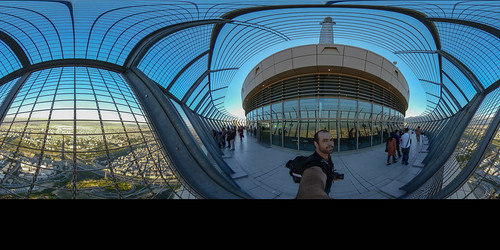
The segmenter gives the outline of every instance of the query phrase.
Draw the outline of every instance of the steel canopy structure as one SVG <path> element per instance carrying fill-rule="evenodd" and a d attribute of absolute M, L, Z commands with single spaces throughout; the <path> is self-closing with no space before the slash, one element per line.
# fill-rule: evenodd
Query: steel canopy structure
<path fill-rule="evenodd" d="M 407 194 L 403 198 L 434 198 L 467 197 L 489 198 L 498 196 L 499 179 L 500 115 L 500 3 L 493 1 L 268 1 L 236 2 L 232 1 L 0 1 L 0 196 L 10 198 L 56 197 L 63 198 L 251 198 L 229 178 L 232 170 L 224 161 L 210 134 L 211 128 L 244 123 L 244 119 L 230 113 L 226 107 L 228 89 L 243 82 L 238 73 L 253 62 L 284 48 L 316 43 L 322 27 L 317 24 L 330 15 L 335 22 L 334 31 L 336 42 L 360 47 L 389 56 L 407 67 L 417 80 L 408 84 L 420 84 L 425 91 L 426 106 L 421 115 L 404 120 L 410 128 L 422 127 L 430 140 L 429 152 L 422 172 L 402 188 Z"/>

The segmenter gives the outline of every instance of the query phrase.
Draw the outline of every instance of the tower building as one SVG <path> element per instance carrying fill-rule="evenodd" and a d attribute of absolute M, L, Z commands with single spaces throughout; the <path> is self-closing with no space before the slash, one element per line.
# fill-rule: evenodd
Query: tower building
<path fill-rule="evenodd" d="M 266 144 L 307 151 L 314 151 L 313 136 L 317 130 L 326 129 L 330 131 L 335 139 L 335 151 L 355 150 L 380 144 L 395 130 L 403 128 L 404 115 L 408 107 L 409 89 L 406 80 L 395 65 L 385 58 L 373 52 L 353 46 L 341 44 L 333 44 L 333 19 L 327 16 L 321 23 L 320 43 L 295 47 L 283 50 L 264 59 L 249 73 L 243 84 L 242 99 L 246 115 L 251 127 L 256 128 L 258 141 Z"/>
<path fill-rule="evenodd" d="M 321 22 L 320 23 L 322 27 L 321 29 L 319 41 L 319 44 L 333 44 L 334 42 L 333 25 L 335 25 L 336 24 L 331 17 L 325 17 L 323 21 Z"/>

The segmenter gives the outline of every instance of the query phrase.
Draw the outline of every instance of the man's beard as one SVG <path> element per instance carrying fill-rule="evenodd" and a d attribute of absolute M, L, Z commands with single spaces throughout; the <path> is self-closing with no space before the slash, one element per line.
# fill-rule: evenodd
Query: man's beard
<path fill-rule="evenodd" d="M 333 151 L 333 146 L 331 147 L 326 147 L 321 149 L 321 152 L 327 154 L 331 154 Z"/>

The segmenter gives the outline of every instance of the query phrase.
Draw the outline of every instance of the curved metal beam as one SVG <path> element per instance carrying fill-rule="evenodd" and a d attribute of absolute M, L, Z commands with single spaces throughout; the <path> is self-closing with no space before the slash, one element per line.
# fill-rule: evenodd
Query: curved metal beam
<path fill-rule="evenodd" d="M 395 54 L 412 53 L 417 53 L 432 54 L 436 53 L 440 56 L 444 57 L 462 72 L 466 78 L 470 81 L 474 88 L 478 93 L 483 91 L 484 89 L 483 85 L 480 82 L 474 73 L 464 64 L 459 60 L 452 55 L 442 50 L 410 50 L 406 51 L 397 51 L 393 53 Z"/>
<path fill-rule="evenodd" d="M 462 72 L 465 76 L 471 83 L 476 91 L 477 92 L 479 93 L 484 91 L 484 87 L 473 72 L 459 60 L 450 54 L 444 51 L 438 49 L 437 53 L 442 56 L 444 57 Z"/>
<path fill-rule="evenodd" d="M 0 85 L 6 82 L 8 82 L 27 73 L 44 69 L 58 67 L 68 67 L 75 66 L 100 68 L 116 72 L 124 72 L 125 68 L 116 64 L 111 63 L 103 61 L 90 59 L 59 59 L 55 60 L 47 61 L 30 65 L 14 71 L 6 75 L 0 79 Z"/>
<path fill-rule="evenodd" d="M 209 53 L 209 51 L 207 50 L 196 57 L 186 64 L 176 75 L 171 81 L 165 89 L 168 91 L 170 91 L 170 90 L 174 84 L 182 75 L 187 69 L 203 57 Z"/>
<path fill-rule="evenodd" d="M 206 20 L 202 20 L 180 23 L 168 26 L 151 33 L 138 42 L 135 46 L 131 51 L 125 61 L 123 66 L 126 68 L 130 68 L 137 65 L 152 46 L 165 37 L 176 32 L 189 28 L 202 25 L 216 24 L 232 22 L 231 20 L 215 19 L 210 19 Z"/>
<path fill-rule="evenodd" d="M 4 42 L 13 52 L 17 57 L 23 67 L 29 67 L 31 64 L 26 54 L 20 45 L 11 37 L 7 34 L 1 31 L 0 32 L 0 40 Z"/>
<path fill-rule="evenodd" d="M 381 10 L 395 12 L 406 15 L 410 16 L 416 19 L 426 26 L 428 30 L 431 34 L 434 40 L 437 49 L 440 50 L 441 48 L 441 44 L 439 36 L 437 29 L 433 23 L 427 18 L 425 14 L 419 12 L 414 10 L 399 7 L 385 6 L 363 5 L 337 4 L 333 1 L 328 1 L 325 5 L 319 4 L 314 4 L 286 5 L 264 6 L 244 8 L 233 11 L 227 13 L 222 16 L 223 19 L 232 19 L 239 16 L 250 13 L 259 11 L 280 9 L 301 8 L 345 8 L 364 9 Z"/>
<path fill-rule="evenodd" d="M 458 24 L 468 26 L 482 30 L 491 34 L 495 36 L 500 39 L 500 30 L 497 29 L 493 27 L 483 24 L 475 22 L 470 21 L 453 19 L 445 18 L 427 18 L 427 20 L 437 22 L 444 22 Z"/>

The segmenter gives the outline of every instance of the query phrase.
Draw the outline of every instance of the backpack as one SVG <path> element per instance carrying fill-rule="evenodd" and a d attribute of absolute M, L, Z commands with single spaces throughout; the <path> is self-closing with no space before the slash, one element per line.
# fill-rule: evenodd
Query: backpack
<path fill-rule="evenodd" d="M 289 169 L 289 173 L 295 183 L 300 183 L 301 177 L 302 179 L 302 174 L 305 168 L 306 164 L 308 164 L 312 159 L 308 156 L 298 156 L 293 159 L 288 161 L 285 166 Z"/>

